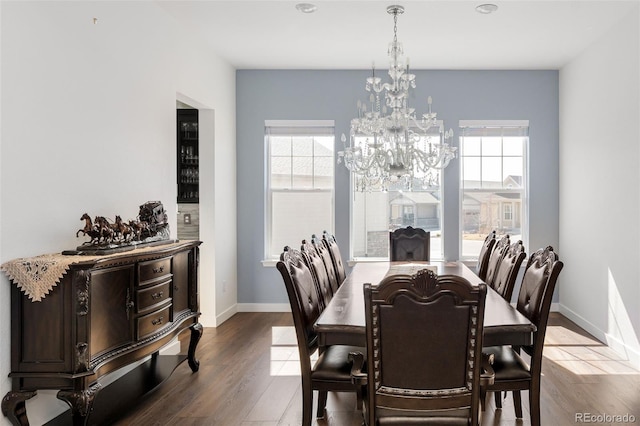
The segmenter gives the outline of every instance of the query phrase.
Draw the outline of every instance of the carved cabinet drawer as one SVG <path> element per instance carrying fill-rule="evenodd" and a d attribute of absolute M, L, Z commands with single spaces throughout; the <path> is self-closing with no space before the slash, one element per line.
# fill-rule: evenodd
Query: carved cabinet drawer
<path fill-rule="evenodd" d="M 171 276 L 171 257 L 151 261 L 143 262 L 139 263 L 139 284 L 142 285 L 150 281 L 154 281 L 167 276 Z"/>
<path fill-rule="evenodd" d="M 138 313 L 146 311 L 151 309 L 164 303 L 170 296 L 172 281 L 173 280 L 169 279 L 161 283 L 148 287 L 141 288 L 136 290 L 136 312 Z"/>
<path fill-rule="evenodd" d="M 141 316 L 136 319 L 136 334 L 138 340 L 150 335 L 166 326 L 170 321 L 170 309 L 171 305 L 170 304 L 160 309 L 146 315 Z"/>

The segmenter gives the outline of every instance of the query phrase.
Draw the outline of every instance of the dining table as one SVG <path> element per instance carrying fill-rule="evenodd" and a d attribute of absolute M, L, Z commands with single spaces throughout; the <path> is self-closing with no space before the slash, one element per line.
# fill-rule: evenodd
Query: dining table
<path fill-rule="evenodd" d="M 423 269 L 431 269 L 438 275 L 455 275 L 463 277 L 473 285 L 477 285 L 483 282 L 470 268 L 460 261 L 399 262 L 382 261 L 378 262 L 360 262 L 354 266 L 314 324 L 314 329 L 318 336 L 319 347 L 340 344 L 366 346 L 365 308 L 363 287 L 366 282 L 376 286 L 386 276 L 395 274 L 412 275 Z M 483 347 L 505 345 L 531 345 L 537 327 L 492 288 L 487 286 L 483 327 Z"/>

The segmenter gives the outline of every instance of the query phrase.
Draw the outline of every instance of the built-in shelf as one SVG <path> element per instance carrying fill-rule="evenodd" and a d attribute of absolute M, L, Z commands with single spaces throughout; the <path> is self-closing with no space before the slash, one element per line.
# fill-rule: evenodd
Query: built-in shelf
<path fill-rule="evenodd" d="M 177 109 L 177 203 L 199 203 L 199 164 L 198 109 Z"/>

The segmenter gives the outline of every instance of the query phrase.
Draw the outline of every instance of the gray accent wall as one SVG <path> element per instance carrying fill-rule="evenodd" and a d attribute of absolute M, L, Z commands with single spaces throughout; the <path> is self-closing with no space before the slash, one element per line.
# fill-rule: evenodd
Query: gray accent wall
<path fill-rule="evenodd" d="M 264 120 L 335 120 L 336 152 L 341 148 L 340 135 L 349 133 L 350 119 L 356 115 L 356 101 L 369 99 L 365 87 L 365 79 L 371 71 L 335 70 L 238 70 L 236 75 L 238 256 L 238 304 L 262 304 L 287 303 L 287 296 L 277 268 L 263 266 L 266 211 L 266 147 L 264 135 Z M 429 95 L 433 96 L 433 107 L 448 128 L 454 128 L 454 146 L 458 144 L 458 120 L 530 120 L 529 165 L 529 237 L 527 253 L 549 244 L 558 249 L 559 229 L 558 163 L 559 139 L 559 75 L 557 70 L 523 71 L 439 71 L 415 71 L 417 87 L 410 102 L 419 113 L 423 112 Z M 459 160 L 455 159 L 445 171 L 443 182 L 444 251 L 446 259 L 457 259 L 459 251 Z M 336 165 L 335 182 L 335 233 L 345 261 L 349 254 L 349 174 L 343 165 Z M 301 241 L 292 241 L 290 245 L 297 248 Z"/>

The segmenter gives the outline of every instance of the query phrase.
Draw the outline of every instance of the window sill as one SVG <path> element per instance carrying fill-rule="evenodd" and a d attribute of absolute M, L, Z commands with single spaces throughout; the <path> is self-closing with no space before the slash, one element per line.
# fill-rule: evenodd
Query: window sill
<path fill-rule="evenodd" d="M 368 257 L 364 258 L 354 258 L 347 260 L 347 264 L 350 268 L 354 266 L 358 263 L 366 263 L 381 262 L 385 262 L 389 261 L 388 257 Z"/>
<path fill-rule="evenodd" d="M 274 259 L 266 259 L 261 261 L 263 267 L 275 267 L 277 264 L 278 260 Z"/>

